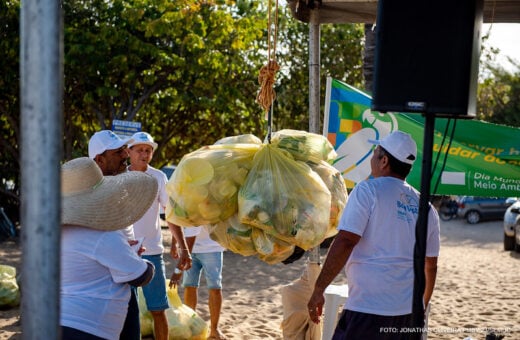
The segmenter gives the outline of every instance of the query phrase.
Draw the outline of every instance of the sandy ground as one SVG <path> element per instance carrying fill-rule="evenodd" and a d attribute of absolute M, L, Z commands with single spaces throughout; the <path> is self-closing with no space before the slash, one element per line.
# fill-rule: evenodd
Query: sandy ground
<path fill-rule="evenodd" d="M 520 254 L 503 250 L 502 239 L 502 221 L 485 222 L 477 225 L 469 225 L 459 219 L 442 223 L 441 232 L 442 241 L 436 289 L 432 299 L 432 308 L 429 320 L 429 339 L 485 339 L 487 331 L 494 329 L 504 335 L 506 339 L 520 339 Z M 223 291 L 224 300 L 220 326 L 222 332 L 230 339 L 283 339 L 281 324 L 283 317 L 283 310 L 280 288 L 301 276 L 306 265 L 306 256 L 290 265 L 279 264 L 270 266 L 254 257 L 245 257 L 229 252 L 224 252 Z M 21 329 L 19 318 L 19 309 L 0 310 L 0 339 L 21 339 Z M 13 241 L 6 241 L 0 244 L 0 263 L 7 264 L 20 268 L 20 245 Z M 207 289 L 201 287 L 197 312 L 205 320 L 210 320 L 207 305 Z M 167 254 L 167 271 L 171 274 L 173 265 Z M 343 273 L 334 282 L 338 284 L 346 282 Z"/>

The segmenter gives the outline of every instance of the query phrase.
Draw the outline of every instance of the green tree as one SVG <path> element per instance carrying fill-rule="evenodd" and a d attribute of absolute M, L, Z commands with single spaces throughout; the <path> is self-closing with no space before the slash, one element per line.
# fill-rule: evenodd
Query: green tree
<path fill-rule="evenodd" d="M 276 87 L 277 99 L 274 104 L 274 130 L 288 128 L 308 131 L 309 127 L 309 25 L 292 18 L 289 9 L 285 8 L 280 18 L 279 41 L 283 42 L 278 59 L 281 67 Z M 322 24 L 320 28 L 320 60 L 321 64 L 320 75 L 321 113 L 323 111 L 326 83 L 326 77 L 330 76 L 348 82 L 353 85 L 363 88 L 362 54 L 364 45 L 364 35 L 363 26 L 359 24 Z"/>
<path fill-rule="evenodd" d="M 183 155 L 223 137 L 247 133 L 265 137 L 266 123 L 262 109 L 255 101 L 259 90 L 258 75 L 260 69 L 267 61 L 267 0 L 261 1 L 132 0 L 67 0 L 62 3 L 64 16 L 64 160 L 86 155 L 89 137 L 97 130 L 109 128 L 114 119 L 140 121 L 143 129 L 151 133 L 159 144 L 153 165 L 159 167 L 167 163 L 177 163 Z M 20 160 L 19 149 L 19 0 L 9 0 L 0 4 L 1 43 L 4 53 L 0 66 L 3 76 L 0 85 L 1 179 L 1 206 L 12 204 L 12 211 L 18 212 Z M 309 26 L 292 18 L 288 10 L 281 7 L 278 31 L 278 52 L 276 57 L 282 67 L 276 79 L 275 128 L 308 129 L 308 38 Z M 325 76 L 330 75 L 348 81 L 357 86 L 361 86 L 361 53 L 363 45 L 362 27 L 358 25 L 323 25 L 322 30 L 321 60 L 322 64 L 321 94 L 325 94 Z"/>
<path fill-rule="evenodd" d="M 179 1 L 118 0 L 109 2 L 75 0 L 65 5 L 65 71 L 66 81 L 65 130 L 76 136 L 79 129 L 86 134 L 81 138 L 67 138 L 65 150 L 84 150 L 89 136 L 96 130 L 109 128 L 113 119 L 142 122 L 143 129 L 149 132 L 158 140 L 159 148 L 154 161 L 160 165 L 169 162 L 176 162 L 186 153 L 205 144 L 211 144 L 223 135 L 261 132 L 260 110 L 254 103 L 256 85 L 251 75 L 258 65 L 257 43 L 264 33 L 265 24 L 258 4 L 242 2 L 235 6 L 230 2 L 215 3 L 183 0 Z M 64 157 L 74 156 L 69 152 Z"/>
<path fill-rule="evenodd" d="M 0 47 L 2 51 L 2 60 L 0 64 L 0 106 L 0 206 L 4 208 L 8 216 L 15 221 L 19 220 L 18 212 L 20 185 L 20 157 L 18 143 L 20 137 L 19 82 L 19 0 L 8 0 L 0 3 Z"/>
<path fill-rule="evenodd" d="M 513 71 L 508 71 L 498 64 L 496 60 L 499 50 L 486 46 L 487 36 L 484 39 L 484 46 L 481 59 L 481 69 L 479 82 L 477 106 L 477 118 L 486 121 L 498 124 L 520 127 L 520 64 L 511 59 L 510 62 L 513 66 Z"/>

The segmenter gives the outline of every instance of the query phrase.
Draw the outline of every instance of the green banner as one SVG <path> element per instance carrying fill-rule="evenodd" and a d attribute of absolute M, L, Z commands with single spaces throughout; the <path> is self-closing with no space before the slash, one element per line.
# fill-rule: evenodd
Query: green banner
<path fill-rule="evenodd" d="M 520 129 L 476 120 L 435 118 L 435 126 L 432 165 L 431 194 L 444 195 L 465 195 L 499 197 L 517 196 L 520 191 Z M 418 157 L 407 180 L 412 185 L 419 191 L 420 187 L 424 132 L 424 118 L 421 114 L 399 113 L 381 113 L 371 110 L 371 96 L 341 81 L 329 78 L 327 84 L 324 124 L 324 134 L 334 146 L 338 155 L 334 165 L 343 175 L 349 188 L 370 176 L 370 161 L 373 147 L 367 139 L 380 139 L 397 129 L 411 134 L 417 143 Z"/>

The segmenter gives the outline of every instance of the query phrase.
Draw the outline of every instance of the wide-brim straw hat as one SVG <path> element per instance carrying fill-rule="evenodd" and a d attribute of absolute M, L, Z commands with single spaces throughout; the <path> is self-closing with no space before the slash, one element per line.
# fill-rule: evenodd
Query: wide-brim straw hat
<path fill-rule="evenodd" d="M 149 208 L 157 195 L 158 184 L 155 178 L 142 172 L 135 171 L 113 176 L 104 176 L 95 161 L 86 157 L 74 159 L 63 164 L 61 169 L 62 201 L 61 219 L 63 225 L 77 225 L 99 230 L 111 231 L 126 228 L 141 218 Z"/>

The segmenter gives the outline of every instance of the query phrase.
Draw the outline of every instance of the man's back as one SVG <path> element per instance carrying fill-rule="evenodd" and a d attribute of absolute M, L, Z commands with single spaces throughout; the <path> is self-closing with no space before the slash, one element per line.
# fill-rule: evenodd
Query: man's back
<path fill-rule="evenodd" d="M 413 270 L 413 256 L 415 240 L 415 229 L 418 216 L 419 196 L 417 191 L 403 180 L 392 177 L 379 177 L 360 183 L 352 192 L 349 199 L 349 205 L 341 219 L 339 229 L 348 231 L 361 236 L 359 243 L 353 250 L 345 268 L 349 284 L 349 298 L 346 305 L 348 309 L 366 313 L 382 315 L 399 315 L 411 313 L 411 301 L 414 277 Z M 431 255 L 438 246 L 438 230 L 435 226 L 438 220 L 433 209 L 429 217 L 428 247 Z"/>

